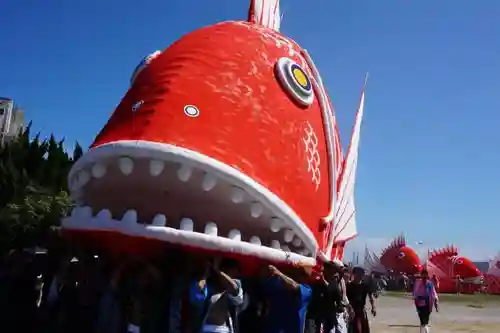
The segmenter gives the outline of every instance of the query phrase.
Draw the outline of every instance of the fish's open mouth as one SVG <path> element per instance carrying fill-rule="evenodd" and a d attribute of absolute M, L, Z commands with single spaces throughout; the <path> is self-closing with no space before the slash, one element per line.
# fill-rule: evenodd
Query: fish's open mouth
<path fill-rule="evenodd" d="M 462 280 L 466 283 L 477 284 L 483 284 L 484 280 L 484 277 L 482 276 L 478 276 L 474 277 L 465 278 Z"/>
<path fill-rule="evenodd" d="M 83 231 L 114 231 L 131 236 L 151 238 L 176 244 L 254 256 L 269 260 L 295 262 L 314 265 L 318 246 L 312 233 L 289 206 L 266 188 L 234 168 L 200 153 L 173 145 L 144 141 L 118 141 L 93 148 L 76 162 L 69 175 L 70 192 L 77 204 L 71 215 L 62 220 L 64 229 Z"/>

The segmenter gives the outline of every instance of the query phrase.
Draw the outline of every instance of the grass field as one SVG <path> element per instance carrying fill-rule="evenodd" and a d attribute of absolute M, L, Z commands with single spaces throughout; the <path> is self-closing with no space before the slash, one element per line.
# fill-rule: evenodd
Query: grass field
<path fill-rule="evenodd" d="M 479 308 L 487 306 L 500 306 L 500 295 L 475 294 L 471 295 L 465 294 L 458 295 L 454 294 L 439 294 L 440 303 L 452 303 L 465 305 L 471 307 L 475 307 Z M 391 292 L 393 291 L 384 293 L 384 296 L 404 298 L 409 298 L 412 296 L 406 295 L 402 292 Z"/>

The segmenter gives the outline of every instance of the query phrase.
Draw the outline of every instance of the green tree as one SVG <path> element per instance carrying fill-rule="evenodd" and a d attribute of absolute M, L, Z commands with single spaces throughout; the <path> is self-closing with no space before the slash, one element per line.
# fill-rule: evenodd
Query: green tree
<path fill-rule="evenodd" d="M 22 134 L 15 140 L 9 142 L 0 148 L 0 249 L 8 249 L 12 247 L 42 245 L 38 243 L 51 227 L 59 225 L 61 217 L 67 214 L 71 205 L 71 201 L 67 191 L 67 175 L 74 161 L 84 153 L 81 147 L 77 142 L 72 158 L 64 149 L 64 140 L 57 141 L 52 134 L 48 140 L 40 140 L 40 134 L 35 135 L 31 140 L 30 135 L 31 125 L 30 123 Z"/>

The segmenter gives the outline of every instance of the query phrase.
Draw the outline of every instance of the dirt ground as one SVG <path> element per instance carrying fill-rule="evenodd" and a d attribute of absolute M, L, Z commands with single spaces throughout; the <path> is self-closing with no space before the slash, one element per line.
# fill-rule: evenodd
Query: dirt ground
<path fill-rule="evenodd" d="M 433 312 L 431 318 L 431 332 L 446 333 L 465 332 L 500 333 L 500 306 L 497 304 L 487 304 L 483 308 L 471 307 L 466 303 L 455 303 L 441 302 L 439 313 Z M 371 323 L 372 333 L 420 333 L 418 319 L 411 300 L 399 297 L 386 296 L 382 296 L 377 299 L 377 317 L 371 319 Z"/>

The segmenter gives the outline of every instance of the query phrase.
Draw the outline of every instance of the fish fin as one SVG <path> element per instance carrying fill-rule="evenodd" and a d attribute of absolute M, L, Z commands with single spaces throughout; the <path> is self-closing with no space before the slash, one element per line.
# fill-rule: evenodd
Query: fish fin
<path fill-rule="evenodd" d="M 358 155 L 361 126 L 364 110 L 365 91 L 366 89 L 368 76 L 366 76 L 362 91 L 351 138 L 345 159 L 344 159 L 341 172 L 339 175 L 340 178 L 338 190 L 338 199 L 336 207 L 334 231 L 331 235 L 327 249 L 327 253 L 329 253 L 337 239 L 340 241 L 346 241 L 356 236 L 357 232 L 356 221 L 356 212 L 354 198 L 354 193 Z"/>
<path fill-rule="evenodd" d="M 257 24 L 267 27 L 276 31 L 280 31 L 281 18 L 279 0 L 251 0 L 249 11 L 248 21 Z"/>

